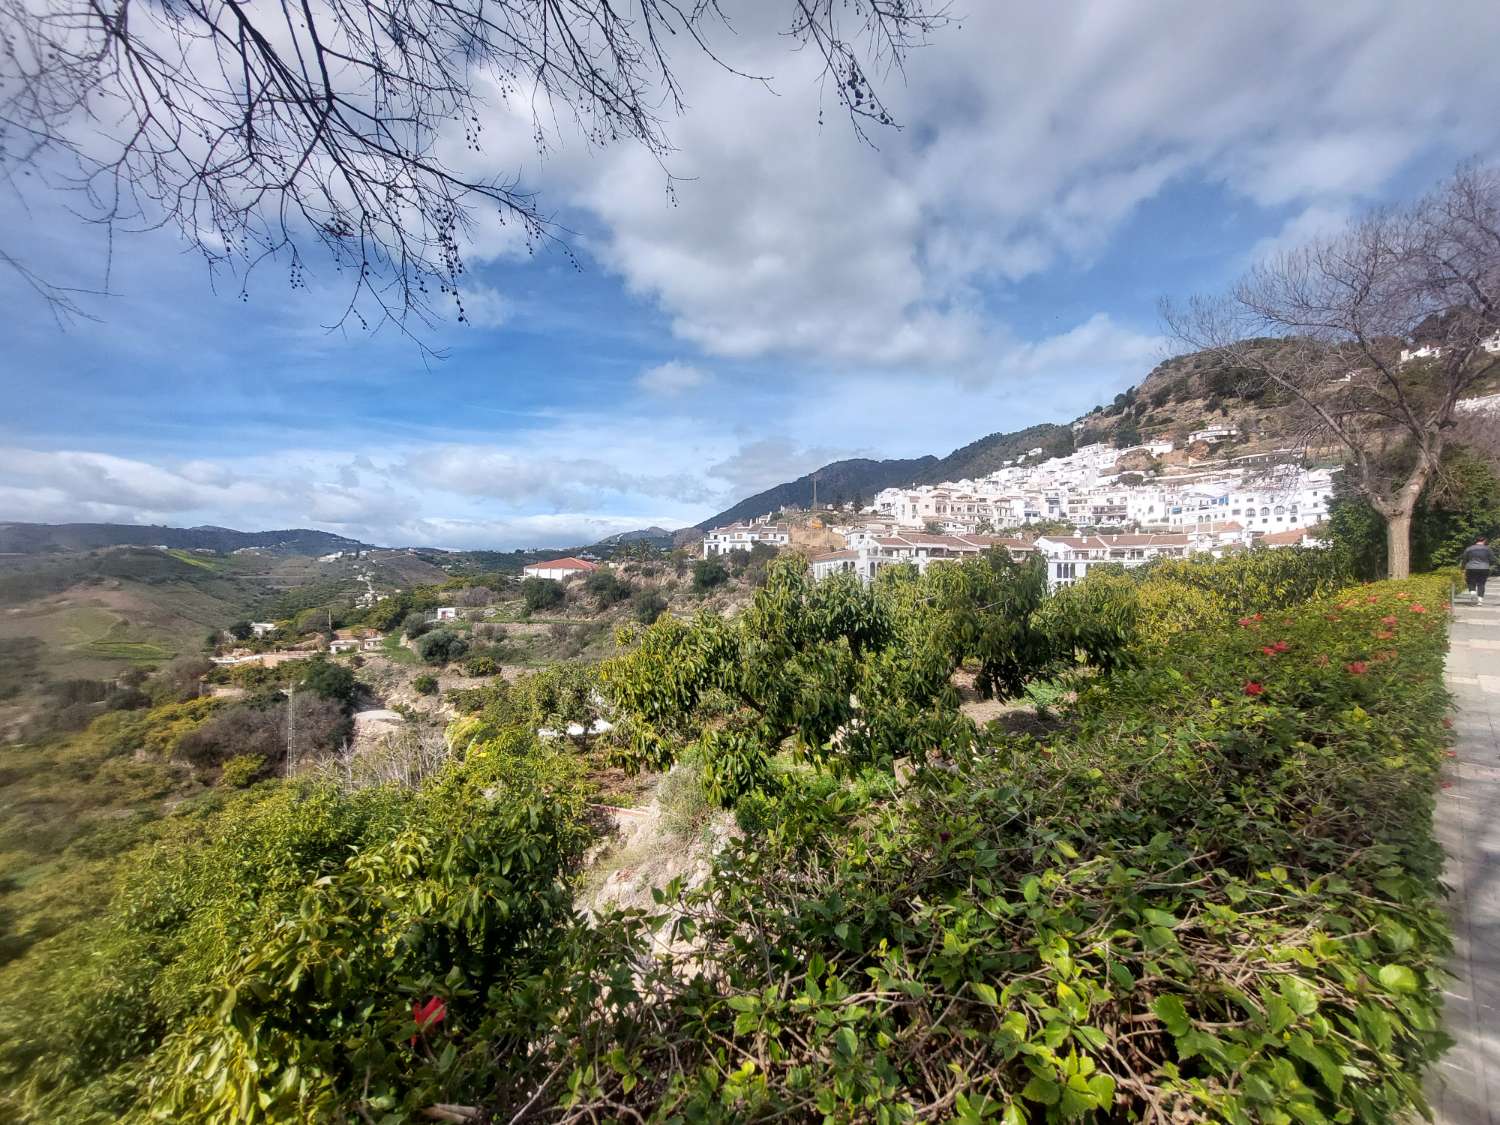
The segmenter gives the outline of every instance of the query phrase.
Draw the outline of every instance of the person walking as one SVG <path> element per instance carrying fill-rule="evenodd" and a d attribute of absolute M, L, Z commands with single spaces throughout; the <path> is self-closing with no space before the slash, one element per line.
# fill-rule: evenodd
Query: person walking
<path fill-rule="evenodd" d="M 1468 590 L 1476 595 L 1476 604 L 1483 605 L 1487 578 L 1494 564 L 1493 554 L 1485 537 L 1479 537 L 1476 542 L 1464 551 L 1460 560 L 1460 565 L 1464 571 Z"/>

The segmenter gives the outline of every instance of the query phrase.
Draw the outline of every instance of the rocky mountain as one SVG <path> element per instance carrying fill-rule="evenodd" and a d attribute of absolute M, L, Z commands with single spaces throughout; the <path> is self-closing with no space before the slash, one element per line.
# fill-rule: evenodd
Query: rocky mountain
<path fill-rule="evenodd" d="M 117 546 L 164 546 L 177 549 L 207 549 L 225 553 L 242 548 L 259 548 L 275 554 L 316 556 L 341 551 L 370 550 L 372 545 L 328 532 L 306 529 L 295 529 L 248 532 L 213 526 L 178 528 L 153 525 L 128 525 L 100 523 L 42 524 L 36 523 L 0 523 L 0 554 L 40 554 L 67 551 L 81 551 Z"/>

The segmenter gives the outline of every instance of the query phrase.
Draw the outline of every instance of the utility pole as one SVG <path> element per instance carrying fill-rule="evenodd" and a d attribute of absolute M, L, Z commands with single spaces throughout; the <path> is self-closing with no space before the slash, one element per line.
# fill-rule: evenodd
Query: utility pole
<path fill-rule="evenodd" d="M 296 761 L 295 754 L 295 683 L 288 686 L 287 731 L 287 776 L 290 777 L 294 775 Z"/>

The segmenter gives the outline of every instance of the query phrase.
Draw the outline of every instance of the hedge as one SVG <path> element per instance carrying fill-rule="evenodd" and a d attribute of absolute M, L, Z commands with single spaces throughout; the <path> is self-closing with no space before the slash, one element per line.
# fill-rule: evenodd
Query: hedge
<path fill-rule="evenodd" d="M 620 916 L 578 936 L 583 948 L 544 985 L 559 1020 L 550 1050 L 568 1061 L 554 1096 L 574 1112 L 614 1117 L 622 1104 L 652 1120 L 1067 1120 L 1388 1121 L 1423 1107 L 1421 1072 L 1443 1049 L 1439 993 L 1450 940 L 1439 902 L 1440 851 L 1431 835 L 1432 791 L 1445 748 L 1442 583 L 1413 579 L 1318 598 L 1288 612 L 1250 614 L 1231 627 L 1186 633 L 1154 661 L 1119 667 L 1082 690 L 1065 729 L 1045 739 L 988 734 L 935 747 L 908 786 L 876 773 L 853 787 L 815 774 L 748 803 L 750 832 L 721 855 L 714 877 L 694 892 L 672 887 L 662 897 L 672 953 L 653 962 L 647 955 L 648 921 Z"/>

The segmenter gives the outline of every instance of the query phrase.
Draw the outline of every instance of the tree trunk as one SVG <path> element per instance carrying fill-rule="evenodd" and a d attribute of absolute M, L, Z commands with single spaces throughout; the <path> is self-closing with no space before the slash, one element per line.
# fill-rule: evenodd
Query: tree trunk
<path fill-rule="evenodd" d="M 1410 541 L 1412 517 L 1411 509 L 1391 515 L 1387 519 L 1387 555 L 1388 561 L 1387 574 L 1389 579 L 1404 579 L 1410 576 Z"/>

